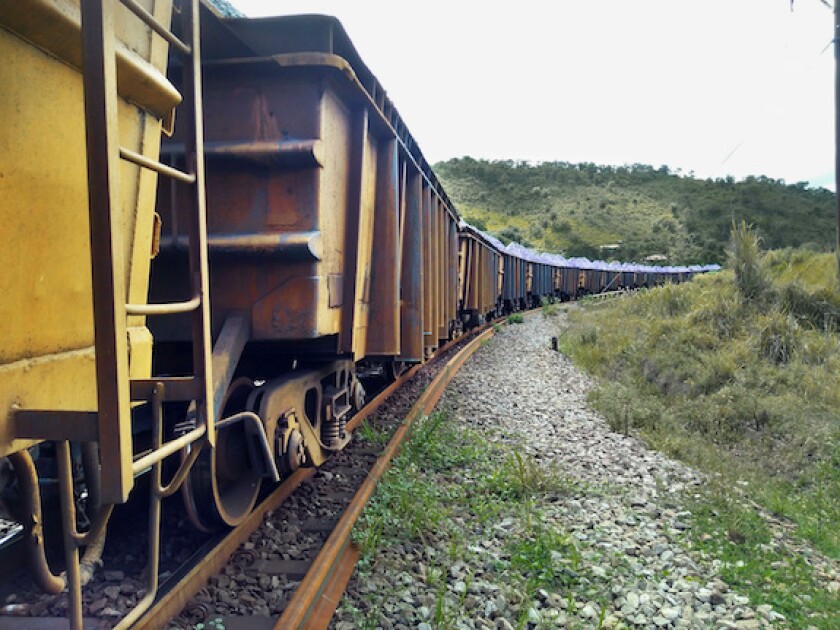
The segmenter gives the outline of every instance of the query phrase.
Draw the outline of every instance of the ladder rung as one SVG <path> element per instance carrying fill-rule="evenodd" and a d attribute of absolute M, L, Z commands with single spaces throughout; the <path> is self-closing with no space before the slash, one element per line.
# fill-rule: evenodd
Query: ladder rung
<path fill-rule="evenodd" d="M 194 183 L 196 178 L 194 174 L 184 172 L 146 157 L 140 154 L 120 146 L 119 153 L 121 158 L 165 176 L 187 183 Z"/>
<path fill-rule="evenodd" d="M 185 55 L 192 55 L 191 48 L 160 23 L 156 18 L 143 7 L 134 0 L 120 0 L 121 3 L 145 23 L 154 31 Z"/>
<path fill-rule="evenodd" d="M 151 304 L 126 304 L 126 313 L 129 315 L 163 315 L 185 313 L 196 310 L 201 305 L 201 299 L 199 295 L 196 295 L 188 301 L 182 302 Z"/>
<path fill-rule="evenodd" d="M 145 455 L 133 461 L 133 472 L 136 476 L 147 468 L 186 447 L 193 443 L 206 434 L 207 430 L 206 425 L 201 425 L 185 434 L 165 443 L 158 450 L 152 451 Z"/>

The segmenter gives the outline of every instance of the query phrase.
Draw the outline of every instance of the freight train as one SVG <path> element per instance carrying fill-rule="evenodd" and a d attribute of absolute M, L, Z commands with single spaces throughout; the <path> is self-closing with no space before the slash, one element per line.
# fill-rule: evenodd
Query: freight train
<path fill-rule="evenodd" d="M 81 624 L 80 588 L 98 553 L 112 507 L 127 500 L 139 475 L 152 474 L 150 552 L 157 553 L 160 501 L 179 490 L 194 526 L 206 531 L 235 526 L 249 514 L 263 487 L 303 466 L 316 466 L 348 442 L 347 419 L 366 402 L 361 371 L 377 370 L 395 379 L 407 365 L 423 362 L 464 330 L 543 301 L 686 280 L 709 267 L 649 267 L 561 258 L 502 242 L 464 223 L 384 89 L 360 58 L 338 20 L 323 15 L 256 19 L 226 17 L 208 0 L 162 0 L 22 0 L 0 3 L 0 217 L 5 238 L 0 281 L 0 492 L 18 495 L 33 572 L 45 590 L 58 593 L 69 584 L 72 622 Z M 39 474 L 59 480 L 67 578 L 52 573 L 44 555 Z M 140 610 L 154 597 L 154 575 Z M 165 462 L 171 482 L 161 483 Z"/>

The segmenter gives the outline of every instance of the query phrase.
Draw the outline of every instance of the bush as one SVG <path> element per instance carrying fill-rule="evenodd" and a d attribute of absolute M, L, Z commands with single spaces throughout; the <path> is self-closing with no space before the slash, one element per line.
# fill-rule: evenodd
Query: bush
<path fill-rule="evenodd" d="M 770 361 L 779 364 L 788 363 L 797 351 L 800 345 L 799 327 L 793 317 L 779 313 L 772 313 L 765 316 L 760 316 L 758 320 L 759 331 L 758 348 L 761 356 Z"/>
<path fill-rule="evenodd" d="M 472 217 L 467 220 L 472 226 L 481 231 L 487 231 L 487 224 L 485 219 L 478 217 Z"/>
<path fill-rule="evenodd" d="M 780 308 L 801 323 L 806 324 L 816 329 L 837 331 L 840 323 L 840 297 L 833 291 L 826 289 L 822 289 L 812 293 L 807 292 L 799 282 L 793 282 L 783 286 L 779 291 L 777 297 Z"/>
<path fill-rule="evenodd" d="M 708 300 L 701 302 L 697 308 L 692 311 L 690 319 L 691 324 L 706 328 L 722 340 L 728 340 L 737 337 L 743 329 L 744 317 L 744 306 L 741 301 L 739 292 L 729 290 L 729 285 L 722 283 L 718 291 L 711 293 Z"/>

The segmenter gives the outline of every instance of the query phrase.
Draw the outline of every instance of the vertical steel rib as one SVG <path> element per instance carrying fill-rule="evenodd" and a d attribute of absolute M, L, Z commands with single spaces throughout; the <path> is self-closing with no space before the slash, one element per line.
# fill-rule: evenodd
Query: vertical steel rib
<path fill-rule="evenodd" d="M 183 64 L 182 84 L 185 102 L 184 107 L 185 127 L 195 132 L 185 134 L 185 158 L 188 171 L 195 175 L 192 194 L 192 206 L 189 210 L 188 224 L 190 244 L 188 253 L 190 272 L 195 284 L 194 289 L 201 298 L 201 305 L 192 316 L 193 368 L 195 374 L 202 382 L 203 400 L 198 401 L 199 422 L 207 422 L 207 440 L 211 446 L 215 444 L 215 433 L 213 429 L 214 408 L 212 385 L 212 369 L 209 294 L 209 269 L 207 248 L 203 124 L 199 13 L 199 0 L 189 0 L 181 11 L 182 32 L 189 35 L 189 45 L 193 54 Z"/>
<path fill-rule="evenodd" d="M 104 503 L 120 503 L 125 501 L 132 486 L 129 375 L 125 304 L 126 300 L 122 236 L 118 233 L 121 223 L 119 219 L 117 96 L 114 30 L 111 0 L 82 0 L 81 7 L 86 144 L 94 324 L 95 330 L 96 370 L 100 441 L 103 469 L 114 472 L 103 478 L 102 497 Z"/>

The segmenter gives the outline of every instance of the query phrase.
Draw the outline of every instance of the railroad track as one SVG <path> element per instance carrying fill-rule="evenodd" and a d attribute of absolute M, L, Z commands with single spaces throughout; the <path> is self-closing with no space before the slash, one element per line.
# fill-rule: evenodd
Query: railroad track
<path fill-rule="evenodd" d="M 348 429 L 356 430 L 384 405 L 395 393 L 416 378 L 419 370 L 436 368 L 437 372 L 418 396 L 400 422 L 396 423 L 390 440 L 367 473 L 359 478 L 359 487 L 347 504 L 337 521 L 311 521 L 300 524 L 302 532 L 312 534 L 324 534 L 326 539 L 313 561 L 287 560 L 257 561 L 260 570 L 276 579 L 275 583 L 287 583 L 301 580 L 278 619 L 264 616 L 218 615 L 210 610 L 211 603 L 207 601 L 207 609 L 202 611 L 201 592 L 210 579 L 223 568 L 248 541 L 270 513 L 274 512 L 304 484 L 310 483 L 320 469 L 300 469 L 265 499 L 243 524 L 230 532 L 163 595 L 136 626 L 140 628 L 159 628 L 174 620 L 169 625 L 196 623 L 200 615 L 206 627 L 213 627 L 214 619 L 220 619 L 219 626 L 229 630 L 241 627 L 256 630 L 265 627 L 288 628 L 326 628 L 358 558 L 358 552 L 351 541 L 352 528 L 393 457 L 397 454 L 415 419 L 431 412 L 451 378 L 481 343 L 493 335 L 493 328 L 489 327 L 473 337 L 454 353 L 451 344 L 442 349 L 442 356 L 426 366 L 416 366 L 380 394 L 349 422 Z M 340 460 L 334 468 L 347 473 L 346 463 Z M 326 470 L 328 475 L 338 474 Z"/>
<path fill-rule="evenodd" d="M 390 441 L 375 448 L 360 440 L 354 440 L 345 452 L 338 453 L 322 467 L 300 469 L 284 481 L 261 502 L 245 522 L 225 535 L 208 538 L 192 552 L 189 560 L 163 580 L 155 605 L 133 625 L 138 628 L 189 627 L 201 622 L 212 628 L 214 619 L 221 619 L 219 626 L 229 630 L 241 627 L 256 630 L 265 627 L 327 627 L 359 554 L 349 540 L 352 527 L 417 417 L 430 413 L 451 378 L 481 343 L 493 335 L 493 328 L 488 326 L 467 338 L 463 337 L 443 347 L 433 361 L 413 368 L 379 394 L 349 422 L 348 429 L 354 431 L 382 414 L 384 421 L 376 420 L 380 435 L 390 433 Z M 207 588 L 215 587 L 216 592 L 230 588 L 230 583 L 221 572 L 231 561 L 236 568 L 227 572 L 256 573 L 271 588 L 293 593 L 282 605 L 282 614 L 259 614 L 247 615 L 218 613 Z M 316 503 L 330 504 L 329 515 L 319 513 L 310 518 L 302 515 L 297 522 L 298 538 L 312 538 L 307 559 L 261 558 L 253 546 L 267 535 L 259 533 L 261 527 L 277 531 L 286 519 L 296 518 L 295 512 L 301 505 L 284 506 L 303 486 Z M 13 617 L 13 607 L 0 616 L 0 630 L 44 627 L 63 620 L 52 617 Z M 248 590 L 242 593 L 228 592 L 228 598 L 248 597 Z M 346 482 L 338 486 L 324 483 L 339 477 Z M 85 623 L 98 624 L 100 620 L 90 618 Z M 125 619 L 117 627 L 127 625 Z"/>

